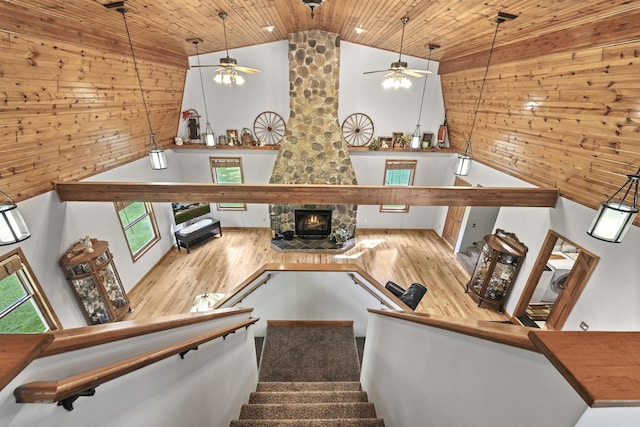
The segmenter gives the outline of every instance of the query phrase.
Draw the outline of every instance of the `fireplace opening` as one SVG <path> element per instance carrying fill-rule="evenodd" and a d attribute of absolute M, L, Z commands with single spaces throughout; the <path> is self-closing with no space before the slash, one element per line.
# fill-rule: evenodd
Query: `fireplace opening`
<path fill-rule="evenodd" d="M 314 237 L 321 238 L 329 236 L 331 232 L 331 224 L 332 210 L 295 210 L 295 235 L 302 237 Z"/>

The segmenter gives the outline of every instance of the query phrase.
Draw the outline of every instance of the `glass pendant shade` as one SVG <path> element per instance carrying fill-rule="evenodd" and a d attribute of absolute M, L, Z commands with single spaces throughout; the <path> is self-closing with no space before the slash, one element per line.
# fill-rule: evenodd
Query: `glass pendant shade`
<path fill-rule="evenodd" d="M 471 168 L 472 160 L 471 145 L 471 141 L 466 141 L 466 148 L 464 154 L 458 154 L 457 161 L 454 172 L 455 175 L 461 176 L 465 176 L 469 174 Z"/>
<path fill-rule="evenodd" d="M 638 183 L 640 180 L 640 168 L 635 175 L 628 175 L 628 180 L 615 194 L 601 205 L 588 230 L 587 234 L 597 239 L 613 243 L 620 243 L 632 224 L 638 212 L 637 204 L 638 192 Z M 614 201 L 615 196 L 623 192 L 625 193 L 619 201 Z M 630 204 L 625 202 L 628 195 L 632 195 L 632 201 Z"/>
<path fill-rule="evenodd" d="M 600 207 L 589 228 L 587 234 L 597 239 L 613 243 L 620 243 L 632 224 L 638 210 L 632 206 L 616 203 L 604 202 Z"/>
<path fill-rule="evenodd" d="M 153 170 L 162 170 L 167 168 L 167 163 L 166 156 L 163 149 L 157 147 L 149 150 L 149 157 L 151 166 Z"/>
<path fill-rule="evenodd" d="M 214 133 L 211 127 L 209 122 L 207 122 L 205 128 L 205 145 L 208 146 L 214 146 L 216 145 L 214 135 Z"/>
<path fill-rule="evenodd" d="M 464 154 L 459 154 L 458 157 L 454 173 L 459 176 L 467 176 L 470 172 L 472 161 L 472 157 Z"/>
<path fill-rule="evenodd" d="M 418 124 L 415 129 L 411 140 L 411 146 L 410 144 L 411 149 L 417 149 L 421 148 L 421 129 L 419 124 Z"/>
<path fill-rule="evenodd" d="M 4 193 L 0 191 L 0 193 L 8 199 L 9 203 L 0 203 L 0 245 L 7 245 L 16 243 L 24 240 L 30 237 L 31 235 L 22 216 L 13 200 Z"/>

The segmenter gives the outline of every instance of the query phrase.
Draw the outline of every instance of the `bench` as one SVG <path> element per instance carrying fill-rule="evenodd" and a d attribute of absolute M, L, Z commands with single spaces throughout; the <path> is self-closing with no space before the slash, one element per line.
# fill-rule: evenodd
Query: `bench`
<path fill-rule="evenodd" d="M 222 237 L 222 230 L 219 220 L 212 218 L 204 218 L 194 223 L 175 232 L 174 233 L 178 250 L 183 246 L 190 254 L 190 247 L 203 242 L 216 235 Z"/>

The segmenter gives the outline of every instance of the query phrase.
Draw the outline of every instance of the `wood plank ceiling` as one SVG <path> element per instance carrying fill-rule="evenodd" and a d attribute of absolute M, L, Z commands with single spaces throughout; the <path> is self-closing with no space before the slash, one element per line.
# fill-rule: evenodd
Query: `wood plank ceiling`
<path fill-rule="evenodd" d="M 429 0 L 327 0 L 315 10 L 315 18 L 311 18 L 309 9 L 299 0 L 127 0 L 125 4 L 132 37 L 138 44 L 158 47 L 178 55 L 193 55 L 193 45 L 186 40 L 197 37 L 203 40 L 199 47 L 201 53 L 221 51 L 225 49 L 222 22 L 217 13 L 223 11 L 229 13 L 226 22 L 229 49 L 287 39 L 289 33 L 316 28 L 340 34 L 342 39 L 350 42 L 398 52 L 402 28 L 400 18 L 407 15 L 410 19 L 405 33 L 404 54 L 425 58 L 428 54 L 427 44 L 434 43 L 442 46 L 431 55 L 435 61 L 446 61 L 484 51 L 489 47 L 494 29 L 492 24 L 499 10 L 524 17 L 513 25 L 503 26 L 496 46 L 511 44 L 638 10 L 640 2 L 625 0 L 547 0 L 539 3 L 526 0 L 459 0 L 455 1 Z M 24 21 L 19 18 L 27 12 L 42 15 L 43 33 L 52 31 L 44 24 L 67 23 L 63 30 L 75 34 L 74 28 L 91 28 L 98 32 L 109 33 L 112 40 L 118 40 L 118 48 L 128 48 L 122 29 L 122 21 L 118 13 L 108 13 L 103 6 L 108 0 L 5 0 L 3 8 L 6 12 L 0 21 L 5 29 L 20 31 Z M 263 29 L 270 25 L 275 26 L 273 33 Z M 360 35 L 354 31 L 355 26 L 364 30 Z M 63 37 L 59 30 L 50 35 Z"/>

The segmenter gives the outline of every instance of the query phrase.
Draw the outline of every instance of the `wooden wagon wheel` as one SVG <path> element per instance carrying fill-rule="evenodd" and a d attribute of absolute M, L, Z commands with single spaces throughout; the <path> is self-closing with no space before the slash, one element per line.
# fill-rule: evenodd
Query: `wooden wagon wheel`
<path fill-rule="evenodd" d="M 276 145 L 280 143 L 286 131 L 286 124 L 282 117 L 277 113 L 270 111 L 266 111 L 259 114 L 255 119 L 253 127 L 255 136 L 259 142 L 268 145 Z"/>
<path fill-rule="evenodd" d="M 362 113 L 354 113 L 347 117 L 342 124 L 342 129 L 343 137 L 349 146 L 365 146 L 372 140 L 374 133 L 374 126 L 370 117 Z"/>

